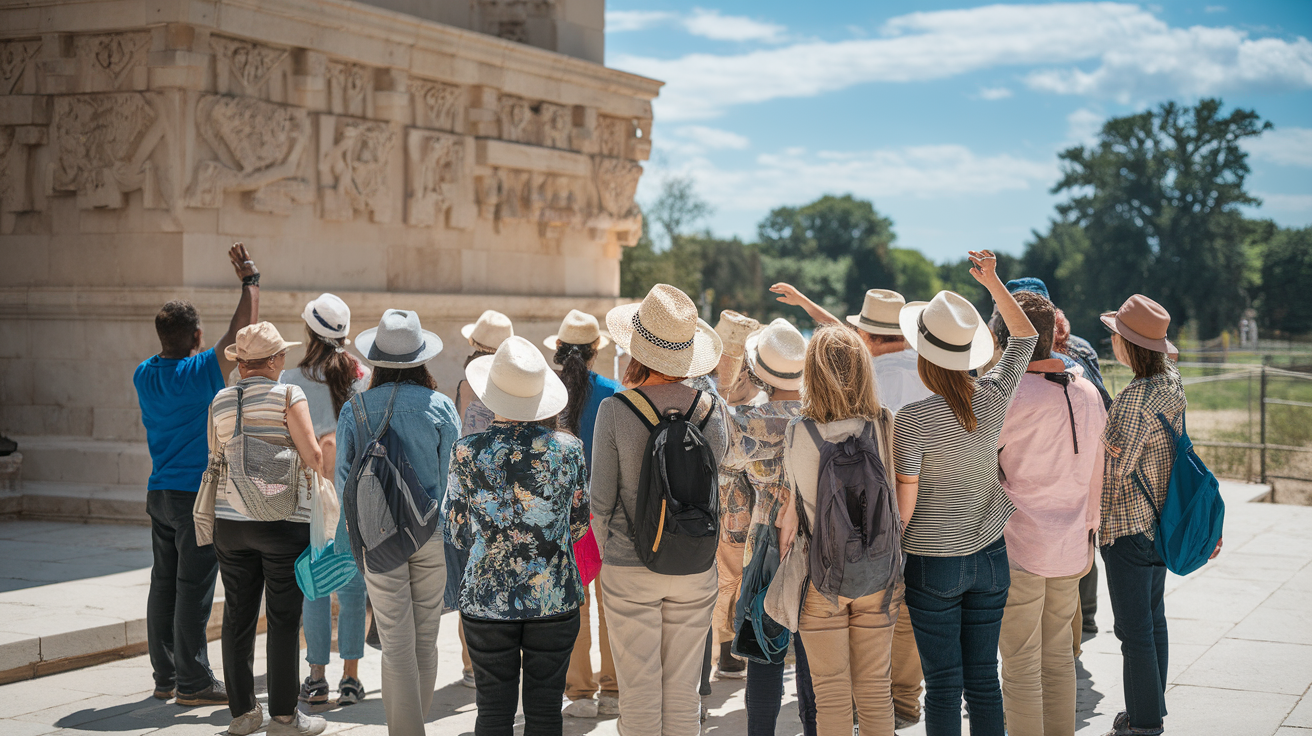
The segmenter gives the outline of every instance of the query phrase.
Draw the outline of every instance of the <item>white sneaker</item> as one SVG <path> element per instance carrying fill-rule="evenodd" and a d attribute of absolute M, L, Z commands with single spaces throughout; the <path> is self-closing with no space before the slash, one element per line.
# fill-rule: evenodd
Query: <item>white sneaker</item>
<path fill-rule="evenodd" d="M 619 715 L 619 709 L 618 698 L 616 695 L 600 694 L 598 698 L 598 715 L 615 716 Z"/>
<path fill-rule="evenodd" d="M 326 721 L 323 717 L 307 715 L 299 710 L 295 712 L 293 720 L 289 723 L 285 723 L 276 719 L 271 719 L 267 729 L 268 736 L 315 736 L 322 733 L 326 728 Z"/>
<path fill-rule="evenodd" d="M 252 710 L 232 720 L 227 732 L 231 736 L 247 736 L 261 729 L 264 725 L 264 716 L 262 707 L 258 702 Z"/>
<path fill-rule="evenodd" d="M 598 705 L 597 701 L 591 698 L 583 698 L 573 701 L 566 706 L 562 711 L 564 716 L 578 718 L 595 718 L 598 714 Z"/>

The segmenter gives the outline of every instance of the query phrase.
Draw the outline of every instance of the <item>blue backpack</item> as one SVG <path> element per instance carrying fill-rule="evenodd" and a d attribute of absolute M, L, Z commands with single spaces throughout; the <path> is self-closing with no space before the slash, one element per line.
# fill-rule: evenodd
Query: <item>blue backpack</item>
<path fill-rule="evenodd" d="M 1148 501 L 1156 518 L 1155 541 L 1157 552 L 1171 572 L 1183 576 L 1200 568 L 1207 562 L 1222 535 L 1224 516 L 1224 504 L 1217 479 L 1196 454 L 1187 433 L 1183 413 L 1178 437 L 1165 414 L 1157 415 L 1168 435 L 1175 438 L 1176 454 L 1165 499 L 1162 508 L 1158 508 L 1137 471 L 1134 476 L 1135 484 Z"/>

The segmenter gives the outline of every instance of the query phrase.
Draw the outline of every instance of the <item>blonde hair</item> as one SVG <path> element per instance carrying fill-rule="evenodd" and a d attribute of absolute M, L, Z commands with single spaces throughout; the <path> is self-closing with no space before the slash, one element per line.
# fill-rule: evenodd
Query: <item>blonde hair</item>
<path fill-rule="evenodd" d="M 966 371 L 952 370 L 941 367 L 919 356 L 917 365 L 919 377 L 926 387 L 943 398 L 960 423 L 967 432 L 973 432 L 977 427 L 977 420 L 972 407 L 973 394 L 976 388 L 974 378 Z"/>
<path fill-rule="evenodd" d="M 816 330 L 807 347 L 803 372 L 802 401 L 801 414 L 819 424 L 859 417 L 869 420 L 876 419 L 881 413 L 871 363 L 865 347 L 851 330 L 837 325 L 828 325 Z"/>

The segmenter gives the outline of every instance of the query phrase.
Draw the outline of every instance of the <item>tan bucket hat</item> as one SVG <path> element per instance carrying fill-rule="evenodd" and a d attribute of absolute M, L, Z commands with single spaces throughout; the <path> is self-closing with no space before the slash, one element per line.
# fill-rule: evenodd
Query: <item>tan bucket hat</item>
<path fill-rule="evenodd" d="M 733 358 L 743 358 L 745 343 L 748 336 L 761 328 L 760 321 L 732 310 L 723 310 L 714 331 L 720 336 L 722 342 L 723 354 Z"/>
<path fill-rule="evenodd" d="M 796 391 L 801 388 L 807 341 L 792 323 L 782 318 L 777 318 L 764 328 L 748 337 L 745 346 L 748 362 L 756 376 L 763 382 L 779 389 Z"/>
<path fill-rule="evenodd" d="M 1136 294 L 1128 298 L 1116 312 L 1109 312 L 1101 315 L 1101 320 L 1106 327 L 1128 341 L 1146 349 L 1178 356 L 1178 350 L 1167 338 L 1167 333 L 1170 323 L 1170 315 L 1160 304 L 1150 298 L 1140 294 Z"/>
<path fill-rule="evenodd" d="M 716 368 L 722 351 L 722 339 L 706 322 L 698 318 L 696 305 L 683 291 L 666 284 L 656 284 L 641 303 L 616 306 L 607 315 L 606 320 L 609 331 L 616 344 L 648 368 L 673 377 L 703 376 Z"/>
<path fill-rule="evenodd" d="M 540 351 L 523 337 L 510 337 L 501 343 L 493 355 L 479 357 L 470 362 L 465 371 L 466 377 L 478 398 L 497 415 L 519 421 L 538 421 L 554 416 L 564 409 L 568 401 L 568 392 L 562 381 L 549 366 Z"/>
<path fill-rule="evenodd" d="M 241 328 L 237 334 L 234 344 L 226 347 L 224 353 L 227 360 L 242 361 L 256 361 L 275 355 L 291 347 L 301 345 L 301 342 L 289 342 L 284 340 L 275 326 L 266 320 L 258 323 Z"/>
<path fill-rule="evenodd" d="M 544 339 L 543 344 L 549 350 L 553 351 L 557 350 L 557 341 L 567 344 L 584 345 L 589 345 L 599 340 L 596 350 L 601 351 L 610 344 L 609 336 L 601 331 L 596 316 L 574 309 L 569 312 L 562 322 L 558 333 L 551 335 Z"/>
<path fill-rule="evenodd" d="M 857 328 L 872 334 L 900 336 L 904 334 L 898 317 L 905 304 L 905 298 L 895 291 L 880 289 L 867 290 L 860 314 L 846 317 L 847 321 Z"/>
<path fill-rule="evenodd" d="M 899 317 L 901 331 L 912 349 L 936 365 L 951 370 L 969 370 L 983 366 L 992 358 L 994 350 L 993 339 L 987 325 L 967 299 L 951 291 L 940 291 L 929 303 L 912 303 L 902 308 Z"/>
<path fill-rule="evenodd" d="M 484 348 L 490 352 L 495 351 L 503 341 L 514 335 L 514 331 L 511 320 L 504 314 L 494 310 L 485 310 L 475 323 L 464 325 L 461 329 L 462 336 L 475 348 Z"/>

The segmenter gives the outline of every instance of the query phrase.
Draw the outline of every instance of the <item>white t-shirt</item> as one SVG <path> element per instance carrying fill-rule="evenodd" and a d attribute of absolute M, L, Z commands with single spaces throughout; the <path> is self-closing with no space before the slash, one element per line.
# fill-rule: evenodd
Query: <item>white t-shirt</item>
<path fill-rule="evenodd" d="M 876 378 L 879 402 L 895 413 L 907 404 L 929 397 L 933 394 L 922 382 L 919 376 L 917 367 L 918 355 L 914 350 L 908 348 L 902 351 L 881 355 L 871 359 Z"/>

